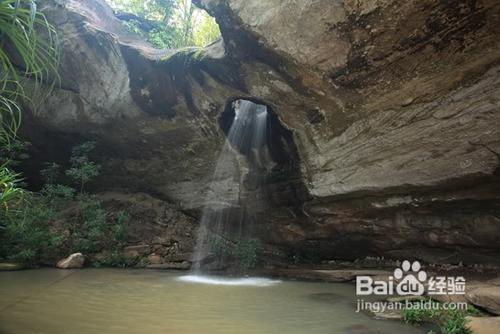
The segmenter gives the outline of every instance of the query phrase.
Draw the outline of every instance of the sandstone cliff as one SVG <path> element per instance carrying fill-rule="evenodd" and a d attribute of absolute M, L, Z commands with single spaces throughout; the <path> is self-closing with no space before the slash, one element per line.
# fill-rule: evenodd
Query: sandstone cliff
<path fill-rule="evenodd" d="M 45 0 L 40 5 L 59 32 L 62 50 L 61 84 L 38 111 L 24 120 L 24 136 L 33 143 L 33 161 L 24 167 L 33 184 L 37 183 L 36 171 L 45 160 L 65 161 L 72 145 L 87 139 L 98 140 L 98 156 L 104 170 L 94 189 L 119 193 L 144 193 L 168 204 L 168 211 L 178 211 L 184 221 L 196 220 L 209 188 L 214 162 L 225 136 L 220 122 L 233 100 L 243 97 L 267 105 L 273 114 L 277 137 L 269 143 L 275 147 L 280 165 L 290 167 L 285 177 L 268 179 L 268 205 L 256 214 L 263 217 L 256 228 L 264 248 L 281 261 L 291 256 L 309 260 L 350 259 L 367 256 L 410 257 L 436 262 L 498 262 L 500 258 L 500 181 L 498 172 L 500 151 L 500 4 L 496 1 L 465 1 L 325 0 L 311 1 L 197 0 L 197 4 L 216 17 L 224 39 L 203 49 L 157 50 L 127 31 L 103 0 L 65 1 L 61 6 Z M 246 191 L 241 181 L 241 159 L 236 158 L 227 179 L 240 194 Z M 190 248 L 195 235 L 190 227 L 188 232 L 172 232 L 169 237 Z"/>

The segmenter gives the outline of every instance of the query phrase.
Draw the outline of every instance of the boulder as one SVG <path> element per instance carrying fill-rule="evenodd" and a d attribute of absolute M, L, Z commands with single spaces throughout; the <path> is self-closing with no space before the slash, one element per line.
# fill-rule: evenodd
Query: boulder
<path fill-rule="evenodd" d="M 477 306 L 497 315 L 500 315 L 500 286 L 488 286 L 475 289 L 467 293 L 466 296 L 467 300 Z"/>
<path fill-rule="evenodd" d="M 468 327 L 472 330 L 472 334 L 498 334 L 500 330 L 500 317 L 477 317 L 467 316 L 468 323 Z"/>
<path fill-rule="evenodd" d="M 83 253 L 75 253 L 68 256 L 68 257 L 57 262 L 56 267 L 60 269 L 71 269 L 82 268 L 84 264 L 85 260 L 85 257 L 81 254 Z"/>

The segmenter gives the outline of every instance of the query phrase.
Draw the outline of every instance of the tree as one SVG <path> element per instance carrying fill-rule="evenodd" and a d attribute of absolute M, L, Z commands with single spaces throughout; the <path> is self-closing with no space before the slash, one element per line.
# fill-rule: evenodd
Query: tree
<path fill-rule="evenodd" d="M 205 46 L 220 37 L 220 32 L 215 20 L 204 11 L 197 8 L 193 5 L 191 0 L 109 0 L 110 5 L 114 8 L 117 13 L 117 17 L 123 20 L 130 30 L 143 36 L 151 43 L 160 48 L 180 48 L 190 46 Z"/>
<path fill-rule="evenodd" d="M 200 19 L 200 24 L 195 25 L 193 34 L 194 36 L 194 44 L 197 46 L 205 46 L 213 42 L 219 38 L 221 34 L 218 26 L 214 18 L 208 15 L 203 15 Z"/>
<path fill-rule="evenodd" d="M 192 4 L 191 0 L 178 0 L 177 8 L 176 17 L 175 19 L 177 23 L 178 31 L 177 47 L 192 46 L 194 38 L 193 35 L 193 21 L 194 7 Z"/>

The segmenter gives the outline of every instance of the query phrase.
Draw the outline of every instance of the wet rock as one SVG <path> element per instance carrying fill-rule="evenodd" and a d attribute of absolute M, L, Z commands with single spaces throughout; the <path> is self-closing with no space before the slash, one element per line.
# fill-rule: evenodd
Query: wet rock
<path fill-rule="evenodd" d="M 429 299 L 423 296 L 415 296 L 409 295 L 411 296 L 400 296 L 390 297 L 386 299 L 387 301 L 392 302 L 404 302 L 409 301 L 414 302 L 425 301 Z"/>
<path fill-rule="evenodd" d="M 404 317 L 401 311 L 387 311 L 387 310 L 383 312 L 373 312 L 373 316 L 377 319 L 388 320 L 402 320 Z"/>
<path fill-rule="evenodd" d="M 0 262 L 0 271 L 11 271 L 20 270 L 24 268 L 24 267 L 22 264 L 16 263 Z"/>
<path fill-rule="evenodd" d="M 447 294 L 445 295 L 431 295 L 432 299 L 442 303 L 448 303 L 452 302 L 455 303 L 459 303 L 468 302 L 468 300 L 465 295 L 460 295 L 456 294 L 452 295 L 451 294 Z"/>
<path fill-rule="evenodd" d="M 182 261 L 184 262 L 172 262 L 157 264 L 151 264 L 146 266 L 147 269 L 153 269 L 174 270 L 189 270 L 191 267 L 191 263 L 187 261 Z"/>
<path fill-rule="evenodd" d="M 498 277 L 487 281 L 486 283 L 488 284 L 500 286 L 500 277 Z"/>
<path fill-rule="evenodd" d="M 467 300 L 477 306 L 490 312 L 494 314 L 500 315 L 500 286 L 488 286 L 486 287 L 481 287 L 473 290 L 467 293 L 466 296 Z"/>
<path fill-rule="evenodd" d="M 361 270 L 357 269 L 325 270 L 290 269 L 280 269 L 267 272 L 267 273 L 273 276 L 291 279 L 310 281 L 339 282 L 349 282 L 355 280 L 357 276 L 384 276 L 389 275 L 389 272 L 381 270 Z"/>
<path fill-rule="evenodd" d="M 195 223 L 195 219 L 177 211 L 174 205 L 163 200 L 144 193 L 134 193 L 134 194 L 115 192 L 99 193 L 99 198 L 103 201 L 107 208 L 114 211 L 126 211 L 130 215 L 130 219 L 127 225 L 127 230 L 131 245 L 123 249 L 122 254 L 127 257 L 144 259 L 141 263 L 146 263 L 148 255 L 153 254 L 158 255 L 164 259 L 161 261 L 172 262 L 178 261 L 165 258 L 166 255 L 171 255 L 174 251 L 180 254 L 189 254 L 194 245 L 197 225 Z M 154 243 L 160 238 L 168 242 L 170 246 Z M 179 261 L 186 260 L 190 258 L 182 258 L 179 255 Z"/>
<path fill-rule="evenodd" d="M 68 257 L 57 262 L 56 267 L 62 269 L 71 269 L 82 268 L 84 264 L 85 260 L 85 257 L 81 254 L 83 253 L 75 253 L 73 254 L 72 254 Z"/>
<path fill-rule="evenodd" d="M 193 255 L 192 253 L 181 253 L 177 254 L 171 254 L 164 257 L 165 261 L 170 262 L 176 262 L 189 261 L 192 259 Z"/>

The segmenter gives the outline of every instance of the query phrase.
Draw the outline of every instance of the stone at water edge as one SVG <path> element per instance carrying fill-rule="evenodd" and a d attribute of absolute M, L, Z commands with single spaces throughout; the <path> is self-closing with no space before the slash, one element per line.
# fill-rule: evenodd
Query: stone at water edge
<path fill-rule="evenodd" d="M 68 256 L 68 257 L 57 262 L 56 267 L 60 269 L 69 269 L 82 268 L 84 264 L 85 260 L 85 257 L 80 253 L 75 253 Z"/>
<path fill-rule="evenodd" d="M 466 318 L 468 321 L 468 326 L 472 331 L 473 334 L 498 334 L 500 330 L 500 317 L 473 317 L 469 316 Z"/>
<path fill-rule="evenodd" d="M 146 266 L 146 269 L 152 269 L 173 270 L 189 270 L 191 267 L 191 263 L 187 261 L 184 261 L 180 262 L 170 262 L 159 264 L 151 264 Z"/>
<path fill-rule="evenodd" d="M 9 271 L 20 270 L 24 268 L 25 267 L 21 264 L 17 263 L 0 263 L 0 271 Z"/>
<path fill-rule="evenodd" d="M 468 301 L 484 309 L 493 314 L 500 315 L 500 286 L 487 286 L 478 288 L 466 293 L 466 297 Z"/>

